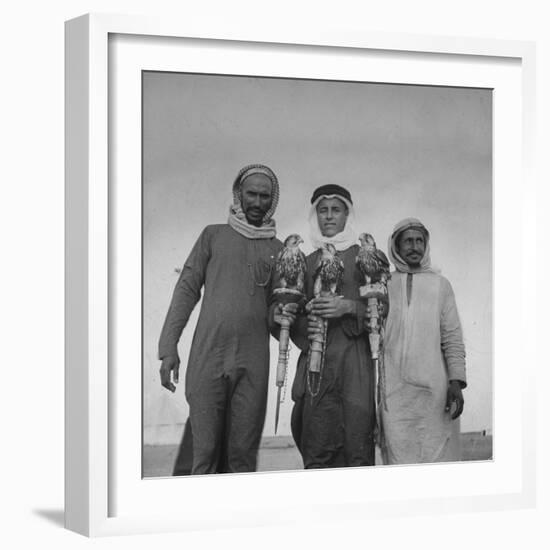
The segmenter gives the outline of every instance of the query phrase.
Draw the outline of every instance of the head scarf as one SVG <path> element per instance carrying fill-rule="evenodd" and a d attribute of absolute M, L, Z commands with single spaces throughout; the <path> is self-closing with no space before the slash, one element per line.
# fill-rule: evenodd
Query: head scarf
<path fill-rule="evenodd" d="M 329 186 L 323 186 L 315 190 L 311 199 L 312 203 L 309 214 L 310 236 L 312 246 L 316 249 L 321 248 L 324 244 L 329 243 L 333 244 L 337 251 L 342 251 L 347 249 L 357 242 L 357 234 L 354 227 L 355 221 L 355 214 L 349 191 L 337 185 L 331 185 Z M 344 229 L 339 233 L 331 237 L 323 236 L 319 227 L 317 216 L 317 206 L 323 198 L 338 198 L 345 204 L 348 209 L 348 215 Z"/>
<path fill-rule="evenodd" d="M 388 241 L 388 250 L 390 258 L 397 271 L 405 273 L 420 273 L 427 272 L 438 273 L 439 271 L 431 265 L 429 240 L 430 236 L 426 227 L 416 218 L 405 218 L 396 225 Z M 401 233 L 410 229 L 420 230 L 424 234 L 425 240 L 425 251 L 418 267 L 412 267 L 407 264 L 399 254 L 397 250 L 397 241 Z"/>
<path fill-rule="evenodd" d="M 279 184 L 276 176 L 270 168 L 261 164 L 252 164 L 242 168 L 234 181 L 232 190 L 233 194 L 233 203 L 229 209 L 229 215 L 228 222 L 230 226 L 245 237 L 252 239 L 272 238 L 276 236 L 276 226 L 275 222 L 272 218 L 278 203 L 279 197 Z M 248 223 L 246 216 L 242 208 L 242 188 L 244 180 L 249 176 L 255 174 L 262 174 L 268 177 L 271 182 L 272 203 L 269 209 L 264 216 L 261 227 L 257 227 Z"/>

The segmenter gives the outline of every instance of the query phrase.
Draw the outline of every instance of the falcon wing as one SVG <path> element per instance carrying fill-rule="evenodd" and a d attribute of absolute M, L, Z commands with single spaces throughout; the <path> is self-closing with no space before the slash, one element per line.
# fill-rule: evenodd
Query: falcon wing
<path fill-rule="evenodd" d="M 368 253 L 365 249 L 361 247 L 358 252 L 356 259 L 356 263 L 360 270 L 365 278 L 368 274 Z"/>
<path fill-rule="evenodd" d="M 304 274 L 306 270 L 305 257 L 298 247 L 290 248 L 286 247 L 282 249 L 277 258 L 276 267 L 276 271 L 281 281 L 282 287 L 295 287 L 299 289 L 303 288 L 303 282 Z"/>
<path fill-rule="evenodd" d="M 336 255 L 320 264 L 321 266 L 320 274 L 323 291 L 328 292 L 337 293 L 341 285 L 344 271 L 344 265 L 342 260 Z"/>
<path fill-rule="evenodd" d="M 390 268 L 390 264 L 387 257 L 386 256 L 382 250 L 376 248 L 375 252 L 375 256 L 379 266 L 379 270 L 382 272 L 389 272 Z"/>
<path fill-rule="evenodd" d="M 275 264 L 277 275 L 281 275 L 282 271 L 284 268 L 283 266 L 285 254 L 288 252 L 288 248 L 284 247 L 278 252 L 276 259 L 276 264 Z"/>

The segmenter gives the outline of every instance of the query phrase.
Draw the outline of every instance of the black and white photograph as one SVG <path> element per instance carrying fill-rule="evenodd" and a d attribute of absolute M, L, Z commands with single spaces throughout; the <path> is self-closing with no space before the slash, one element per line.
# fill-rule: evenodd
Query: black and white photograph
<path fill-rule="evenodd" d="M 205 2 L 104 0 L 88 2 L 7 2 L 2 21 L 3 110 L 2 295 L 4 354 L 2 485 L 3 548 L 178 548 L 207 550 L 342 549 L 470 550 L 545 547 L 550 513 L 550 433 L 545 391 L 550 383 L 544 344 L 550 329 L 546 215 L 550 208 L 546 138 L 550 121 L 550 43 L 546 3 L 466 0 L 460 3 L 281 0 L 274 2 L 209 0 Z"/>
<path fill-rule="evenodd" d="M 151 71 L 142 71 L 142 477 L 147 478 L 191 475 L 485 461 L 493 459 L 493 119 L 492 89 Z"/>

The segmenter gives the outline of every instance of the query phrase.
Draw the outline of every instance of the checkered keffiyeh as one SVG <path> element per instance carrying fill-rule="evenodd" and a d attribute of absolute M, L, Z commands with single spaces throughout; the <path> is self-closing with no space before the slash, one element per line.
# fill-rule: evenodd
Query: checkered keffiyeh
<path fill-rule="evenodd" d="M 229 223 L 234 229 L 248 238 L 271 238 L 276 236 L 275 222 L 272 218 L 278 203 L 279 197 L 279 184 L 276 176 L 270 168 L 261 164 L 252 164 L 244 167 L 240 170 L 233 184 L 233 204 L 230 206 Z M 264 216 L 262 226 L 256 227 L 248 224 L 246 217 L 242 209 L 242 185 L 245 178 L 254 174 L 262 174 L 266 176 L 270 179 L 272 186 L 271 190 L 272 196 L 271 206 Z"/>

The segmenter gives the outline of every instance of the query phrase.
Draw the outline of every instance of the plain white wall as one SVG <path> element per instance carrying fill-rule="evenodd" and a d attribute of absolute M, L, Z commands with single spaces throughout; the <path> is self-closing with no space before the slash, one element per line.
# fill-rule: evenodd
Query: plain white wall
<path fill-rule="evenodd" d="M 182 380 L 199 307 L 194 312 L 180 342 L 181 368 L 179 389 L 173 395 L 160 386 L 156 353 L 158 337 L 178 273 L 201 229 L 208 223 L 225 223 L 231 198 L 231 184 L 240 166 L 256 162 L 268 164 L 278 175 L 282 192 L 276 217 L 280 240 L 293 231 L 305 237 L 304 251 L 310 252 L 307 218 L 311 193 L 316 186 L 334 182 L 349 188 L 356 208 L 357 230 L 371 232 L 382 249 L 387 250 L 387 238 L 396 222 L 407 216 L 420 217 L 432 233 L 432 259 L 454 286 L 465 335 L 469 384 L 462 424 L 463 431 L 492 429 L 492 291 L 492 99 L 490 90 L 226 76 L 144 73 L 144 180 L 143 209 L 144 265 L 144 422 L 146 443 L 176 441 L 188 412 Z M 274 434 L 275 390 L 271 382 L 264 435 Z M 289 434 L 291 400 L 289 391 L 282 408 L 278 434 Z M 290 356 L 289 387 L 292 381 L 297 356 L 295 350 Z M 272 366 L 276 362 L 277 344 L 272 340 Z"/>

